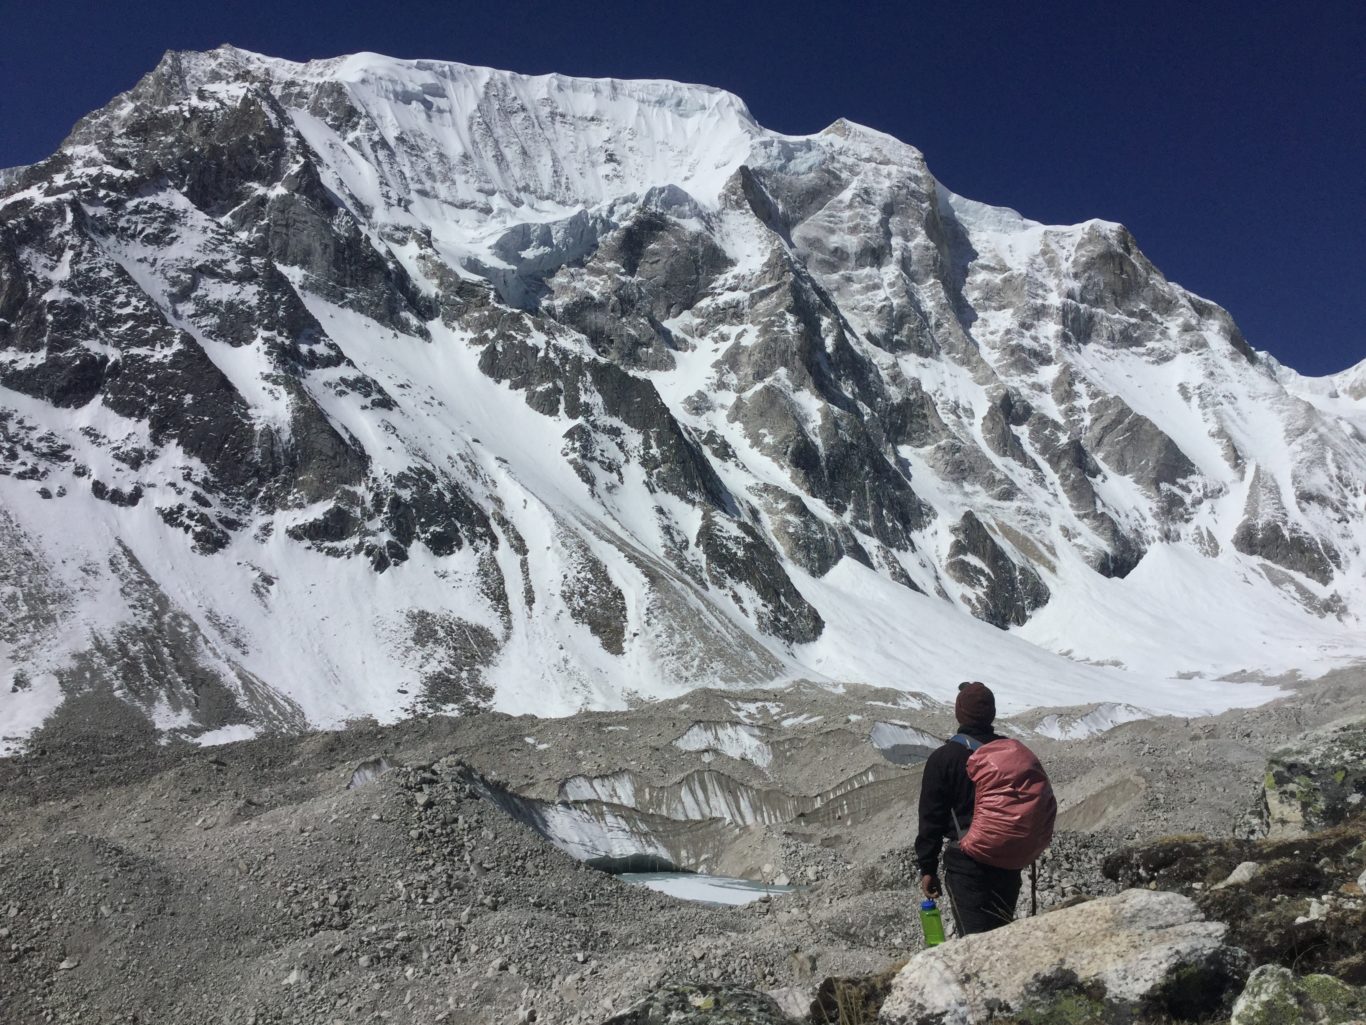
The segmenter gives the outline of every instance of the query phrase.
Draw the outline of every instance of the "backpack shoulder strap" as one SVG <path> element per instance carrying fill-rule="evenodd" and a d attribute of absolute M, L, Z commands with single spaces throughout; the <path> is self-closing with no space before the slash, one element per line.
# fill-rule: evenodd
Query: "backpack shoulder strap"
<path fill-rule="evenodd" d="M 958 743 L 965 747 L 970 753 L 984 746 L 984 742 L 959 733 L 949 739 L 949 743 Z"/>

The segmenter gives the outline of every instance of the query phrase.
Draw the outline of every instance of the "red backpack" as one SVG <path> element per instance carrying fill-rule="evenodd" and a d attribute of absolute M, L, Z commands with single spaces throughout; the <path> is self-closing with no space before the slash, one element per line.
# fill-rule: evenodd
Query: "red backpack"
<path fill-rule="evenodd" d="M 975 786 L 973 818 L 967 833 L 960 838 L 959 848 L 976 861 L 1000 868 L 1016 870 L 1026 868 L 1046 849 L 1053 835 L 1058 807 L 1050 782 L 1039 760 L 1029 748 L 1015 739 L 1000 739 L 985 743 L 958 733 L 950 741 L 961 743 L 970 750 L 966 773 Z"/>

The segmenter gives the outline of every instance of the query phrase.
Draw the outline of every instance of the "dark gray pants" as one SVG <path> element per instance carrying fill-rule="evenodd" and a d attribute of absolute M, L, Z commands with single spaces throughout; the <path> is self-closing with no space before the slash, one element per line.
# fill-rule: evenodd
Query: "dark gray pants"
<path fill-rule="evenodd" d="M 992 930 L 1013 921 L 1022 882 L 1022 871 L 997 868 L 977 862 L 953 846 L 948 846 L 944 854 L 944 881 L 959 936 Z"/>

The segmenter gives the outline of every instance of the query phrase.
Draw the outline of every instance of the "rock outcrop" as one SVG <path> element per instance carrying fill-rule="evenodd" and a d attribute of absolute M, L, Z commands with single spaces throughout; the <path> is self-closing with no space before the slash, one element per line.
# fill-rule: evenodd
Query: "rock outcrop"
<path fill-rule="evenodd" d="M 1268 764 L 1261 805 L 1253 817 L 1252 833 L 1276 839 L 1303 836 L 1341 823 L 1352 815 L 1366 813 L 1366 722 L 1358 721 L 1324 728 L 1273 754 Z"/>
<path fill-rule="evenodd" d="M 1179 894 L 1135 889 L 1011 924 L 989 933 L 967 937 L 917 954 L 895 978 L 878 1020 L 886 1025 L 982 1025 L 994 1021 L 1129 1021 L 1146 1018 L 1194 1022 L 1229 1008 L 1251 969 L 1246 954 L 1225 942 L 1225 926 L 1205 919 L 1193 902 Z"/>
<path fill-rule="evenodd" d="M 1348 985 L 1330 976 L 1312 974 L 1301 978 L 1282 966 L 1266 965 L 1254 970 L 1233 1008 L 1230 1025 L 1347 1025 L 1366 1016 L 1366 991 Z"/>

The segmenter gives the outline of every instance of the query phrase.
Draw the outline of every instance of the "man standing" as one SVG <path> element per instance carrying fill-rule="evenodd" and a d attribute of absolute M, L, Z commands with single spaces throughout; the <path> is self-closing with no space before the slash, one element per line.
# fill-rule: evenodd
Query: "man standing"
<path fill-rule="evenodd" d="M 1020 743 L 997 735 L 992 727 L 996 714 L 994 693 L 981 682 L 961 683 L 954 708 L 960 733 L 931 754 L 925 765 L 919 804 L 919 830 L 914 849 L 921 874 L 921 889 L 927 897 L 938 897 L 941 891 L 938 863 L 946 838 L 949 842 L 944 854 L 945 879 L 953 914 L 960 936 L 991 930 L 1012 921 L 1021 886 L 1021 869 L 1042 851 L 1051 837 L 1056 807 L 1048 780 L 1036 758 Z M 971 830 L 975 808 L 978 812 L 977 829 Z M 974 778 L 990 793 L 979 794 Z"/>

